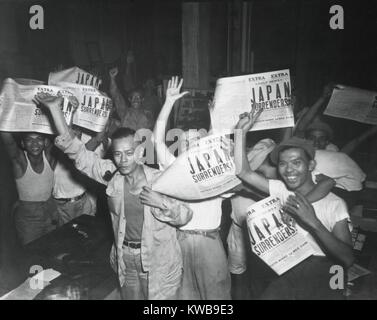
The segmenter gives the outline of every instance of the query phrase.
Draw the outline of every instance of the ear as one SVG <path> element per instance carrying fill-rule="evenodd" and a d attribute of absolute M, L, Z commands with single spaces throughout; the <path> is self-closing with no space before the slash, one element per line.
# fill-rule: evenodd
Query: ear
<path fill-rule="evenodd" d="M 308 168 L 311 173 L 315 168 L 316 166 L 316 162 L 314 159 L 309 161 L 309 165 Z"/>
<path fill-rule="evenodd" d="M 145 149 L 145 147 L 141 144 L 137 146 L 135 151 L 135 155 L 136 161 L 141 161 L 143 157 Z"/>
<path fill-rule="evenodd" d="M 21 139 L 20 143 L 22 148 L 25 149 L 25 147 L 23 139 Z"/>

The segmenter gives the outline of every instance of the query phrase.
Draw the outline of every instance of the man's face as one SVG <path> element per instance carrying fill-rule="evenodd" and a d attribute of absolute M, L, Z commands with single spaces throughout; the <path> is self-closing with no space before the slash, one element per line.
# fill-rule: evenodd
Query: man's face
<path fill-rule="evenodd" d="M 137 109 L 141 107 L 143 101 L 143 97 L 141 93 L 142 92 L 136 91 L 134 93 L 133 91 L 129 97 L 129 100 L 132 108 L 133 108 Z"/>
<path fill-rule="evenodd" d="M 285 183 L 288 189 L 293 190 L 297 190 L 306 183 L 311 181 L 311 171 L 314 169 L 315 163 L 314 161 L 310 161 L 304 151 L 300 148 L 290 148 L 283 151 L 279 153 L 278 171 L 281 177 Z"/>
<path fill-rule="evenodd" d="M 134 141 L 134 136 L 129 136 L 125 138 L 114 139 L 113 144 L 113 155 L 114 161 L 119 171 L 123 175 L 127 175 L 131 173 L 136 169 L 138 165 L 136 160 L 139 159 L 140 153 L 141 148 L 137 148 L 138 143 Z"/>
<path fill-rule="evenodd" d="M 46 145 L 46 139 L 42 134 L 36 133 L 27 133 L 22 140 L 22 144 L 27 153 L 34 156 L 39 156 L 43 151 Z"/>
<path fill-rule="evenodd" d="M 312 142 L 313 146 L 316 150 L 321 150 L 325 149 L 329 142 L 327 134 L 324 131 L 320 130 L 312 130 L 307 133 L 306 138 L 308 141 Z"/>

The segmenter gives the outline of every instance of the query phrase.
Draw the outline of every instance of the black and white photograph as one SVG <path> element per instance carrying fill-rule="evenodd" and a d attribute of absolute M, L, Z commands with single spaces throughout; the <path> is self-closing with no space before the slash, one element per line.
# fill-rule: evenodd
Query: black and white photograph
<path fill-rule="evenodd" d="M 222 0 L 218 1 L 162 0 L 0 0 L 0 300 L 138 300 L 136 315 L 177 318 L 216 315 L 237 319 L 238 300 L 377 300 L 377 2 L 373 0 Z"/>

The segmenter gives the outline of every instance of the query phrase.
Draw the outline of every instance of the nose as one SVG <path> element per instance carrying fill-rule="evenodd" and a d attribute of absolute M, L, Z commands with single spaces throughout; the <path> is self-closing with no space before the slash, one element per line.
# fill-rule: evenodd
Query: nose
<path fill-rule="evenodd" d="M 294 169 L 293 168 L 291 164 L 287 164 L 286 168 L 285 169 L 286 173 L 290 173 L 293 172 Z"/>

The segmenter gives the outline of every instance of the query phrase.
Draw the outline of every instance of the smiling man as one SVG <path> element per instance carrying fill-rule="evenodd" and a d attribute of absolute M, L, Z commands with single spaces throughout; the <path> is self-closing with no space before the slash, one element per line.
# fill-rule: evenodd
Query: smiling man
<path fill-rule="evenodd" d="M 182 270 L 182 257 L 176 234 L 176 226 L 185 225 L 191 218 L 192 212 L 186 205 L 153 191 L 149 188 L 154 180 L 159 175 L 159 171 L 146 166 L 140 163 L 144 150 L 135 137 L 135 131 L 128 128 L 119 128 L 112 135 L 113 161 L 100 159 L 97 154 L 86 149 L 84 144 L 71 133 L 64 119 L 60 106 L 62 102 L 61 98 L 49 97 L 37 97 L 38 101 L 47 107 L 50 111 L 59 135 L 54 143 L 69 156 L 80 171 L 99 182 L 107 186 L 106 191 L 115 240 L 111 253 L 111 264 L 118 275 L 122 296 L 125 300 L 154 299 L 175 299 L 181 282 Z"/>
<path fill-rule="evenodd" d="M 349 216 L 344 201 L 331 193 L 312 204 L 305 198 L 315 187 L 311 173 L 315 167 L 314 156 L 315 152 L 313 146 L 305 140 L 294 137 L 283 142 L 275 148 L 270 157 L 272 162 L 277 165 L 278 173 L 283 181 L 268 179 L 251 170 L 246 156 L 245 147 L 246 134 L 251 128 L 256 118 L 252 114 L 242 114 L 236 127 L 235 142 L 235 163 L 240 168 L 238 177 L 245 182 L 272 196 L 276 196 L 281 200 L 284 210 L 296 220 L 298 230 L 305 235 L 316 253 L 285 273 L 270 284 L 262 296 L 263 299 L 338 299 L 342 297 L 340 291 L 330 289 L 330 267 L 335 263 L 347 267 L 351 266 L 354 260 L 352 250 L 350 230 L 348 226 Z"/>
<path fill-rule="evenodd" d="M 14 208 L 14 214 L 15 224 L 19 240 L 24 245 L 40 237 L 56 228 L 53 222 L 57 214 L 57 208 L 51 196 L 53 187 L 53 171 L 57 161 L 51 155 L 51 144 L 48 144 L 47 137 L 43 134 L 35 132 L 28 132 L 22 133 L 21 144 L 22 150 L 18 146 L 10 132 L 1 132 L 1 136 L 4 142 L 13 165 L 13 172 L 15 179 L 18 192 L 19 198 Z"/>

